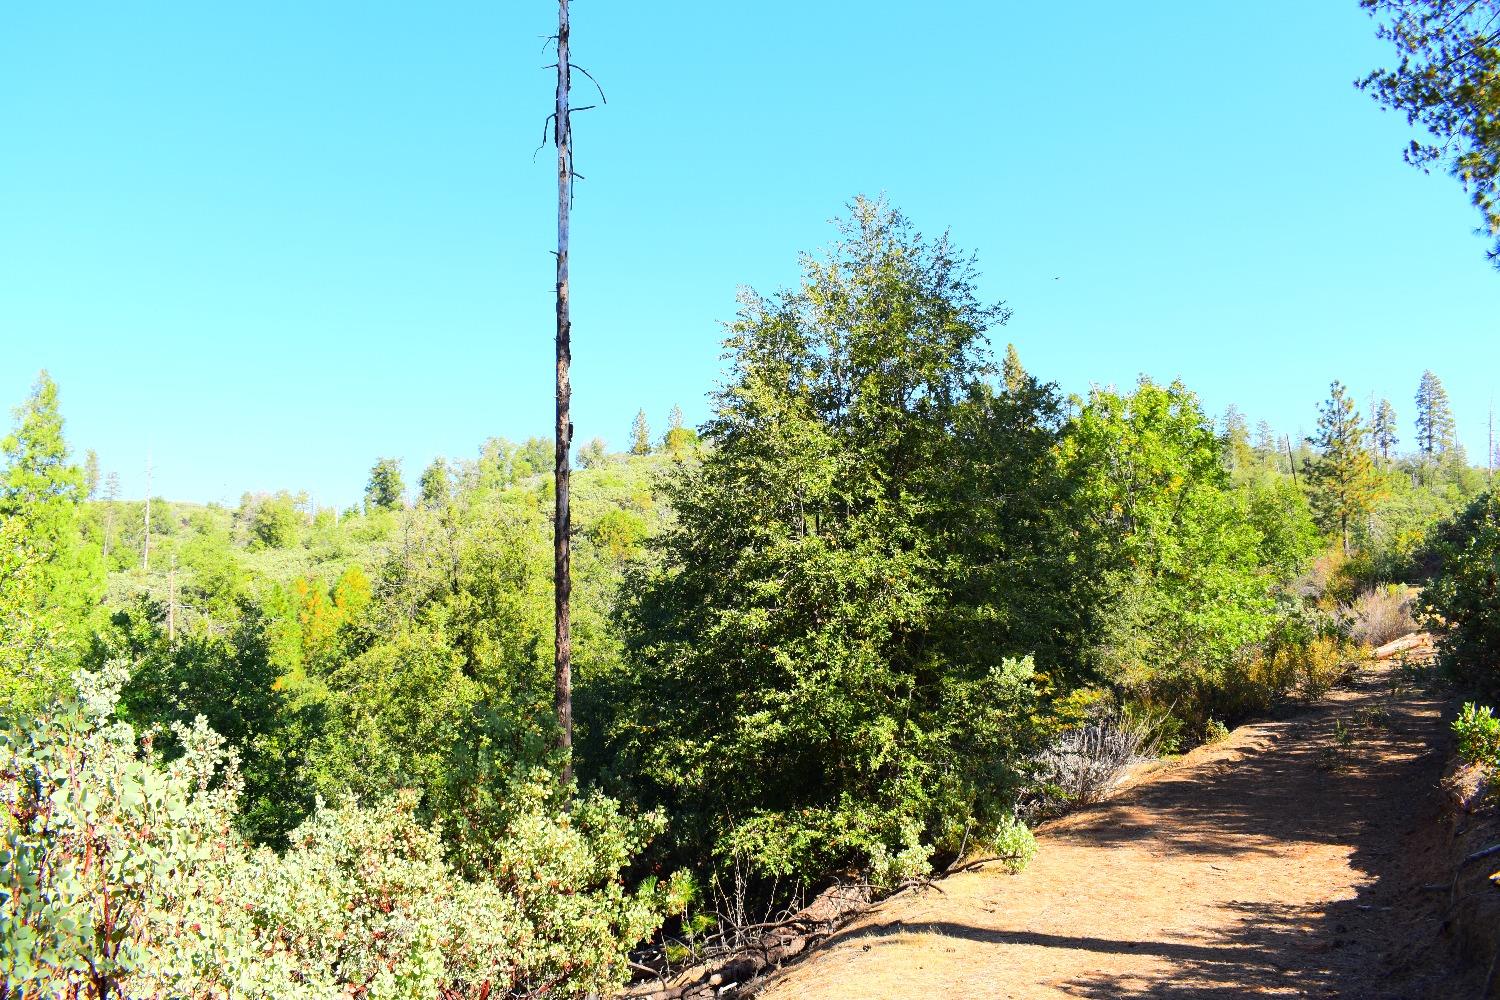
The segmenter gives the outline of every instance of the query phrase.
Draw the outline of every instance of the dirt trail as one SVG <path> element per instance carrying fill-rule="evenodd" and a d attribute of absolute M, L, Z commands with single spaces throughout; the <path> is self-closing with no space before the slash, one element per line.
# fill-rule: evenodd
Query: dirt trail
<path fill-rule="evenodd" d="M 1019 876 L 988 870 L 954 876 L 936 890 L 898 896 L 840 932 L 828 944 L 769 980 L 758 994 L 765 1000 L 808 1000 L 897 997 L 1056 998 L 1139 998 L 1333 997 L 1384 1000 L 1478 996 L 1475 972 L 1457 965 L 1439 931 L 1447 896 L 1420 888 L 1436 877 L 1447 834 L 1438 822 L 1446 702 L 1409 688 L 1391 697 L 1388 668 L 1373 668 L 1310 711 L 1239 728 L 1223 743 L 1201 749 L 1107 802 L 1041 828 L 1041 853 Z M 1351 720 L 1360 709 L 1388 712 L 1388 722 L 1352 725 L 1353 740 L 1340 765 L 1330 770 L 1327 754 L 1336 720 Z"/>

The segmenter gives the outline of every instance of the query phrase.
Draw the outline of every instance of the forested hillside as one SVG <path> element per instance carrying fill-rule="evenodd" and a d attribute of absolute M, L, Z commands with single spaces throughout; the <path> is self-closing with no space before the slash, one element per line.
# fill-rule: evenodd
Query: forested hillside
<path fill-rule="evenodd" d="M 1144 752 L 1179 753 L 1277 702 L 1326 690 L 1357 650 L 1411 630 L 1409 586 L 1440 572 L 1431 607 L 1458 624 L 1452 659 L 1490 677 L 1495 605 L 1469 582 L 1490 556 L 1462 556 L 1493 532 L 1487 470 L 1464 455 L 1438 375 L 1413 371 L 1413 406 L 1365 405 L 1335 380 L 1306 441 L 1247 417 L 1257 401 L 1211 415 L 1186 384 L 1149 379 L 1069 397 L 1004 341 L 1008 308 L 980 297 L 975 260 L 943 236 L 925 236 L 888 203 L 857 199 L 792 290 L 743 296 L 725 343 L 729 365 L 706 425 L 652 434 L 644 411 L 634 418 L 628 454 L 585 444 L 574 480 L 575 781 L 564 784 L 552 705 L 551 440 L 487 440 L 472 459 L 438 460 L 414 478 L 395 459 L 375 459 L 363 502 L 340 512 L 290 493 L 246 494 L 236 507 L 122 499 L 103 459 L 65 439 L 59 387 L 43 372 L 4 443 L 0 578 L 5 858 L 1 998 L 53 995 L 59 983 L 82 983 L 102 1000 L 126 982 L 132 995 L 463 996 L 581 994 L 625 981 L 632 947 L 657 940 L 654 962 L 691 960 L 695 939 L 746 907 L 774 907 L 840 877 L 889 888 L 979 850 L 1023 864 L 1033 848 L 1026 826 L 1079 798 L 1048 753 L 1088 728 L 1132 733 Z"/>

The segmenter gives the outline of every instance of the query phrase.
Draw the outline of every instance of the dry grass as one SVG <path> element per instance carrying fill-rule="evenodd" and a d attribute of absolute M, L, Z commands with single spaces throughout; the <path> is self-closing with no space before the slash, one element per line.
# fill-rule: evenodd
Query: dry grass
<path fill-rule="evenodd" d="M 1360 593 L 1347 610 L 1351 623 L 1351 638 L 1363 645 L 1378 647 L 1419 630 L 1413 614 L 1413 605 L 1417 592 L 1414 588 L 1393 584 L 1385 584 Z"/>

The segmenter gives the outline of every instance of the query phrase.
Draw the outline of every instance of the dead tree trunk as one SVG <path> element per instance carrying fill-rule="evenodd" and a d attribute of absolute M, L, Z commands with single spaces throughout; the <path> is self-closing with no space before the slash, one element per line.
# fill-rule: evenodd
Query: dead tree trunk
<path fill-rule="evenodd" d="M 557 81 L 554 135 L 558 153 L 558 220 L 556 266 L 556 423 L 554 557 L 555 615 L 555 705 L 565 785 L 571 778 L 572 708 L 570 606 L 570 453 L 572 429 L 570 414 L 570 389 L 569 236 L 572 173 L 569 104 L 570 95 L 569 0 L 559 0 Z"/>

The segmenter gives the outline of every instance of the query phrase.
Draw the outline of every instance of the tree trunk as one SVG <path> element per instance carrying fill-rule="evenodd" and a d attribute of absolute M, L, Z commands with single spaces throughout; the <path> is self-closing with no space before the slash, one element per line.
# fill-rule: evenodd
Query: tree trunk
<path fill-rule="evenodd" d="M 571 781 L 572 707 L 571 689 L 570 576 L 570 500 L 569 491 L 571 434 L 570 399 L 569 230 L 572 170 L 569 107 L 570 72 L 569 57 L 569 0 L 559 0 L 557 83 L 554 131 L 558 155 L 558 243 L 556 259 L 556 430 L 554 556 L 555 616 L 555 709 L 559 731 L 558 740 L 563 762 L 563 784 Z"/>

